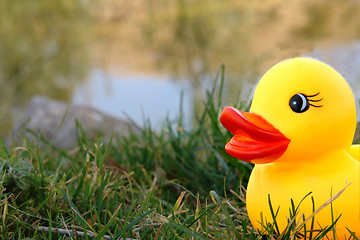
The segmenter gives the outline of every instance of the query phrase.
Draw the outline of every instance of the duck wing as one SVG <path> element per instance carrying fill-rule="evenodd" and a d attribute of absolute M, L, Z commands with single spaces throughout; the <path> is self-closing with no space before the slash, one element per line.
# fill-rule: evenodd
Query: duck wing
<path fill-rule="evenodd" d="M 354 144 L 354 146 L 353 144 L 348 152 L 353 158 L 359 161 L 360 161 L 360 144 Z"/>

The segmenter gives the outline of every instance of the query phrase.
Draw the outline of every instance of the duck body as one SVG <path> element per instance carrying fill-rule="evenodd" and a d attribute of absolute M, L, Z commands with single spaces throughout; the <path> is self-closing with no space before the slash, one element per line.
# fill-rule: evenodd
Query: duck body
<path fill-rule="evenodd" d="M 232 156 L 241 160 L 255 164 L 248 183 L 246 200 L 247 210 L 251 221 L 255 228 L 262 232 L 266 231 L 263 224 L 274 222 L 270 209 L 269 200 L 273 209 L 280 232 L 285 230 L 289 220 L 292 203 L 300 208 L 296 221 L 302 223 L 304 213 L 305 219 L 331 198 L 339 193 L 339 196 L 315 215 L 314 224 L 315 230 L 329 226 L 340 216 L 335 226 L 336 235 L 338 239 L 348 239 L 350 235 L 348 228 L 360 238 L 360 145 L 351 145 L 354 136 L 356 125 L 356 110 L 354 97 L 349 86 L 342 76 L 329 66 L 319 61 L 309 58 L 293 58 L 281 62 L 275 65 L 266 72 L 260 80 L 256 88 L 249 114 L 230 107 L 225 108 L 220 117 L 221 124 L 235 135 L 225 147 L 226 152 Z M 327 237 L 332 238 L 334 233 L 330 232 Z M 311 220 L 306 224 L 309 231 Z"/>
<path fill-rule="evenodd" d="M 304 213 L 305 218 L 309 217 L 312 213 L 332 197 L 345 188 L 344 192 L 332 202 L 332 207 L 329 205 L 315 215 L 314 230 L 319 230 L 324 227 L 329 226 L 340 216 L 336 226 L 336 233 L 339 239 L 347 239 L 350 235 L 346 227 L 352 231 L 356 232 L 357 236 L 360 234 L 359 183 L 359 162 L 355 160 L 344 151 L 339 152 L 334 152 L 329 156 L 325 156 L 320 159 L 311 159 L 316 163 L 293 166 L 286 164 L 259 164 L 255 165 L 248 184 L 246 205 L 249 216 L 255 228 L 264 231 L 261 221 L 273 223 L 274 221 L 270 211 L 269 202 L 269 196 L 274 213 L 279 209 L 276 221 L 279 227 L 283 231 L 286 227 L 290 216 L 289 211 L 291 208 L 291 200 L 293 200 L 295 207 L 300 204 L 300 208 L 297 220 Z M 330 161 L 334 161 L 338 168 L 330 169 L 327 167 Z M 308 221 L 306 229 L 310 229 L 311 221 Z M 342 159 L 342 165 L 337 164 L 338 159 Z M 319 167 L 319 162 L 322 162 L 324 167 Z M 293 171 L 295 167 L 298 171 Z M 313 203 L 311 198 L 315 199 Z"/>

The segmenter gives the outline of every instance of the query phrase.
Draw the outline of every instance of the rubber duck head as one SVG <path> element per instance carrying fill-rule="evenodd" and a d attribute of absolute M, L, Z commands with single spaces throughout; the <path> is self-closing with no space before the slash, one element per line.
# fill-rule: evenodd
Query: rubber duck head
<path fill-rule="evenodd" d="M 253 163 L 263 163 L 280 162 L 287 159 L 306 161 L 335 150 L 348 150 L 351 146 L 356 126 L 356 110 L 355 101 L 351 90 L 345 79 L 337 72 L 326 64 L 311 58 L 300 57 L 285 60 L 271 67 L 260 80 L 256 88 L 249 114 L 230 107 L 225 108 L 220 116 L 220 120 L 224 127 L 235 135 L 225 147 L 228 153 L 238 159 Z"/>

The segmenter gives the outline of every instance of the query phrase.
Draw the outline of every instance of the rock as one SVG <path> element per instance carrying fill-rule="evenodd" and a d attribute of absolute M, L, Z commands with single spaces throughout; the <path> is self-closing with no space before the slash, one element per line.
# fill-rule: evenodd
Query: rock
<path fill-rule="evenodd" d="M 129 131 L 138 132 L 137 128 L 129 122 L 124 120 L 118 119 L 107 115 L 89 107 L 80 105 L 68 105 L 67 103 L 50 99 L 40 96 L 34 96 L 31 100 L 27 108 L 23 119 L 14 125 L 12 136 L 8 138 L 8 142 L 17 141 L 25 136 L 31 140 L 37 140 L 37 138 L 26 130 L 28 128 L 40 134 L 53 144 L 55 146 L 62 149 L 73 149 L 77 144 L 77 131 L 76 120 L 79 122 L 87 137 L 93 140 L 100 134 L 102 135 L 102 140 L 107 141 L 109 140 L 112 134 L 116 137 L 129 135 Z"/>

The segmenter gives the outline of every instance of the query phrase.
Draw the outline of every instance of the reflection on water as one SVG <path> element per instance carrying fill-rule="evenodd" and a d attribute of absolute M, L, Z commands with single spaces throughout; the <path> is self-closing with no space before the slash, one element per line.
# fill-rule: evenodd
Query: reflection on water
<path fill-rule="evenodd" d="M 75 83 L 83 80 L 86 75 L 89 59 L 86 47 L 89 25 L 85 6 L 78 0 L 47 0 L 37 1 L 33 0 L 23 1 L 1 0 L 0 5 L 0 118 L 0 137 L 5 136 L 12 122 L 23 110 L 32 95 L 39 94 L 63 100 L 67 100 L 71 97 L 73 89 Z"/>
<path fill-rule="evenodd" d="M 179 117 L 181 99 L 183 103 L 183 111 L 186 117 L 185 124 L 189 125 L 191 114 L 191 87 L 185 82 L 174 82 L 169 78 L 144 75 L 112 75 L 108 76 L 102 71 L 98 69 L 93 71 L 90 80 L 84 84 L 76 88 L 74 93 L 72 102 L 76 104 L 85 104 L 100 110 L 116 117 L 125 118 L 129 117 L 137 124 L 141 126 L 148 120 L 151 122 L 153 127 L 159 127 L 167 117 L 173 120 Z M 183 99 L 180 98 L 183 93 Z"/>
<path fill-rule="evenodd" d="M 317 1 L 309 0 L 290 1 L 268 0 L 264 1 L 162 0 L 114 0 L 96 1 L 68 0 L 17 1 L 1 0 L 0 5 L 0 97 L 1 102 L 0 121 L 5 130 L 10 124 L 6 120 L 23 108 L 31 95 L 40 94 L 63 100 L 87 103 L 114 115 L 125 112 L 140 123 L 143 118 L 142 113 L 156 123 L 168 112 L 171 117 L 178 113 L 181 88 L 186 87 L 184 110 L 191 113 L 193 106 L 201 107 L 203 88 L 212 81 L 221 63 L 225 64 L 226 102 L 232 104 L 237 100 L 243 86 L 254 85 L 261 74 L 273 64 L 285 58 L 311 53 L 331 64 L 349 80 L 355 89 L 360 89 L 356 85 L 359 81 L 357 70 L 359 51 L 353 49 L 348 43 L 360 39 L 360 2 L 337 0 L 332 1 L 322 0 Z M 144 100 L 134 97 L 143 89 Z M 77 84 L 87 75 L 89 80 L 82 85 Z M 186 79 L 188 84 L 178 83 L 174 79 Z M 352 61 L 342 57 L 345 52 L 349 53 Z M 110 92 L 100 90 L 110 85 Z M 97 69 L 90 73 L 88 69 Z"/>
<path fill-rule="evenodd" d="M 187 76 L 193 81 L 199 78 L 202 74 L 216 71 L 222 62 L 226 65 L 228 74 L 241 76 L 245 73 L 252 72 L 259 73 L 272 64 L 284 58 L 299 55 L 312 51 L 314 46 L 329 46 L 359 38 L 360 34 L 360 2 L 336 0 L 332 1 L 320 0 L 315 2 L 311 0 L 287 1 L 270 0 L 262 1 L 241 1 L 183 0 L 123 1 L 109 0 L 98 8 L 97 14 L 99 39 L 95 55 L 100 59 L 99 64 L 103 67 L 123 66 L 120 71 L 125 70 L 147 72 L 170 73 L 174 75 Z"/>

